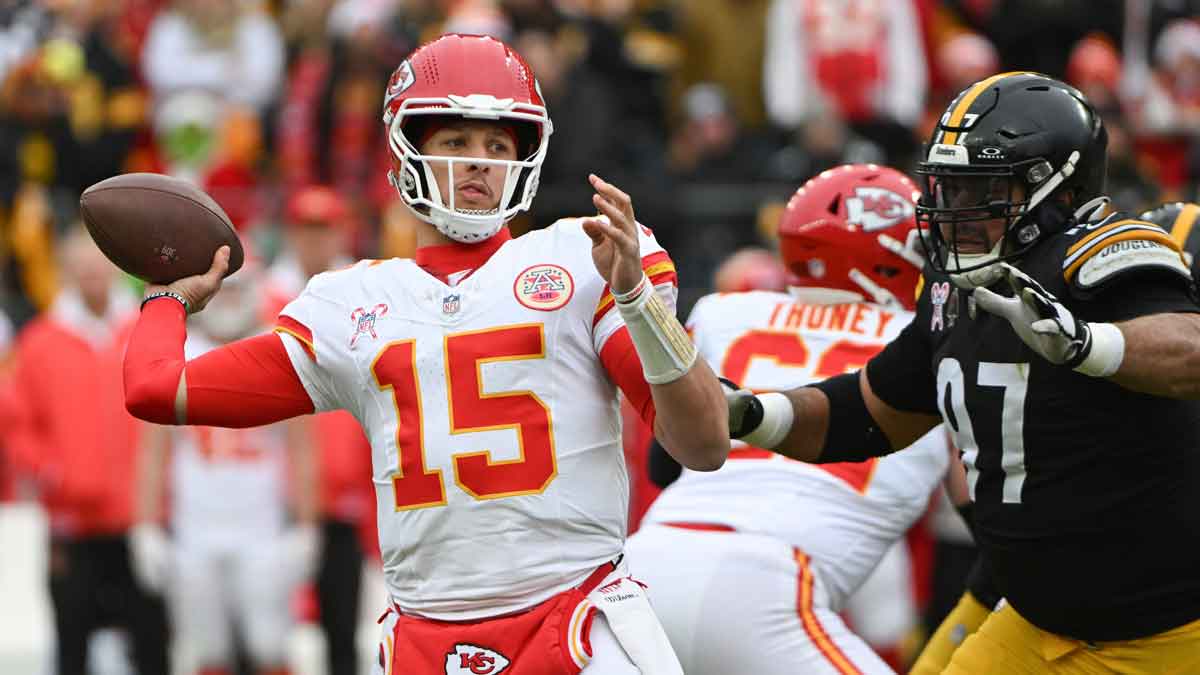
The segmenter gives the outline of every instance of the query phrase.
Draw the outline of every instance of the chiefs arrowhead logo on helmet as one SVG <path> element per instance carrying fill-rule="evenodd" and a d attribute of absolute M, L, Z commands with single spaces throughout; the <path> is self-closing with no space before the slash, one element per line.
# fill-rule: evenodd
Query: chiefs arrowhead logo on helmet
<path fill-rule="evenodd" d="M 389 84 L 387 91 L 387 97 L 390 98 L 402 93 L 414 84 L 415 80 L 410 61 L 405 59 L 399 66 L 394 73 Z"/>
<path fill-rule="evenodd" d="M 847 222 L 861 226 L 864 230 L 869 232 L 888 228 L 906 219 L 913 218 L 916 210 L 911 199 L 907 200 L 895 192 L 885 188 L 869 186 L 857 186 L 852 196 L 846 197 Z"/>

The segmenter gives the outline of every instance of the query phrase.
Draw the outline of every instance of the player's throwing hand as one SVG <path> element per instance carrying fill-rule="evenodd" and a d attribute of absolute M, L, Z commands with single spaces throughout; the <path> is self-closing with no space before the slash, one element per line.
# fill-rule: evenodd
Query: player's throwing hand
<path fill-rule="evenodd" d="M 594 265 L 616 295 L 630 292 L 641 280 L 643 275 L 637 226 L 630 197 L 624 192 L 591 173 L 589 180 L 596 192 L 593 196 L 593 201 L 601 215 L 583 220 L 583 228 L 593 242 L 592 254 Z"/>
<path fill-rule="evenodd" d="M 186 302 L 187 313 L 195 313 L 201 311 L 220 288 L 225 272 L 228 268 L 231 250 L 228 246 L 222 246 L 214 253 L 212 265 L 206 273 L 179 279 L 165 286 L 151 284 L 146 287 L 144 293 L 145 297 L 161 292 L 170 292 L 182 297 Z"/>

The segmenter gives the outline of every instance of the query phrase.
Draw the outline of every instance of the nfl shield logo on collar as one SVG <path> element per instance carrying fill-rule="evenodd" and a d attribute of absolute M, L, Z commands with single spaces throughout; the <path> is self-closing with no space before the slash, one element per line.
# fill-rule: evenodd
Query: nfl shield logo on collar
<path fill-rule="evenodd" d="M 444 297 L 443 300 L 442 310 L 444 315 L 453 315 L 457 313 L 461 306 L 459 294 L 452 294 Z"/>

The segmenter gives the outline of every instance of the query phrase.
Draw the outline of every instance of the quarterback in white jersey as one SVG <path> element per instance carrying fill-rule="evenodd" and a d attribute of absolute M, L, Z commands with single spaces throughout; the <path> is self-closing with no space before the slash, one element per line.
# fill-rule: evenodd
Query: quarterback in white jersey
<path fill-rule="evenodd" d="M 393 162 L 390 180 L 419 222 L 415 260 L 363 261 L 348 269 L 319 275 L 281 312 L 275 333 L 176 367 L 160 378 L 171 315 L 206 301 L 224 269 L 225 250 L 218 251 L 209 273 L 147 290 L 174 300 L 148 302 L 134 334 L 126 363 L 127 405 L 139 416 L 192 423 L 217 417 L 225 424 L 345 408 L 357 418 L 371 442 L 381 550 L 390 601 L 376 670 L 449 673 L 680 673 L 679 665 L 640 585 L 632 581 L 622 559 L 629 486 L 621 446 L 618 389 L 629 399 L 681 463 L 695 470 L 716 470 L 729 452 L 728 411 L 720 384 L 674 317 L 674 265 L 647 229 L 635 223 L 630 197 L 593 175 L 595 217 L 566 220 L 513 240 L 504 223 L 531 204 L 552 128 L 533 75 L 519 55 L 494 38 L 451 34 L 419 47 L 397 69 L 388 84 L 384 116 Z M 232 411 L 231 387 L 256 409 Z M 220 402 L 207 396 L 219 385 L 225 395 Z"/>
<path fill-rule="evenodd" d="M 286 673 L 288 664 L 287 641 L 292 624 L 291 595 L 298 585 L 311 577 L 318 552 L 315 459 L 306 418 L 241 429 L 149 426 L 139 465 L 137 511 L 138 522 L 131 534 L 134 572 L 143 585 L 164 593 L 168 602 L 180 672 L 218 675 L 232 672 L 235 663 L 234 630 L 238 630 L 258 675 Z M 260 287 L 251 283 L 256 271 L 252 263 L 243 275 L 227 284 L 205 313 L 197 315 L 184 347 L 185 356 L 192 359 L 261 328 L 256 295 Z M 161 520 L 159 511 L 164 495 L 169 495 L 167 517 Z M 165 520 L 171 536 L 158 523 Z"/>
<path fill-rule="evenodd" d="M 839 617 L 849 598 L 926 508 L 931 494 L 945 474 L 950 457 L 944 435 L 936 430 L 905 452 L 862 463 L 809 465 L 740 443 L 721 470 L 705 474 L 686 471 L 658 497 L 629 543 L 630 568 L 646 583 L 686 673 L 884 673 L 892 671 Z M 687 323 L 699 352 L 722 376 L 755 390 L 786 389 L 859 368 L 907 325 L 920 262 L 912 250 L 914 184 L 896 171 L 872 164 L 834 168 L 809 181 L 790 201 L 780 227 L 785 261 L 797 279 L 791 294 L 763 291 L 709 295 L 698 302 Z"/>

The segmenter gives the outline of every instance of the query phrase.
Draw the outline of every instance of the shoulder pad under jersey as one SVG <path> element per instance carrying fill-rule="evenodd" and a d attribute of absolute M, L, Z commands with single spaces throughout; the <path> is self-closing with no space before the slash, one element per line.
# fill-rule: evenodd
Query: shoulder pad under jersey
<path fill-rule="evenodd" d="M 1149 272 L 1160 272 L 1190 284 L 1192 275 L 1183 258 L 1180 246 L 1167 232 L 1153 223 L 1129 218 L 1117 213 L 1094 223 L 1082 224 L 1067 230 L 1068 241 L 1062 262 L 1062 271 L 1065 282 L 1076 292 L 1086 295 L 1119 278 Z"/>

